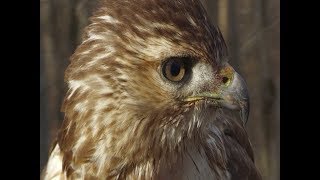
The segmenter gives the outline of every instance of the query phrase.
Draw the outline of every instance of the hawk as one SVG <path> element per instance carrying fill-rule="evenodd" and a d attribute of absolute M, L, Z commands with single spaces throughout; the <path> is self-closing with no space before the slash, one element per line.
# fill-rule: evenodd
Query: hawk
<path fill-rule="evenodd" d="M 71 57 L 70 64 L 65 72 L 65 80 L 69 87 L 62 107 L 65 117 L 43 174 L 43 179 L 175 179 L 247 180 L 255 180 L 261 178 L 254 162 L 253 151 L 245 127 L 249 110 L 249 100 L 246 85 L 243 79 L 228 63 L 228 54 L 226 45 L 221 33 L 217 27 L 210 23 L 207 13 L 199 0 L 102 0 L 91 18 L 91 22 L 85 29 L 81 43 Z"/>

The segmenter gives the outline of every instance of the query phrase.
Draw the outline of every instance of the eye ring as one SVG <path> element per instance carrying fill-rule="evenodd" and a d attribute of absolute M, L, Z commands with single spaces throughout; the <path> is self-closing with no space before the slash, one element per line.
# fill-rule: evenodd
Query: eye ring
<path fill-rule="evenodd" d="M 167 59 L 163 65 L 162 70 L 162 72 L 165 78 L 173 82 L 180 82 L 185 79 L 189 72 L 191 67 L 190 66 L 192 60 L 190 58 L 182 57 L 172 57 L 168 59 Z"/>

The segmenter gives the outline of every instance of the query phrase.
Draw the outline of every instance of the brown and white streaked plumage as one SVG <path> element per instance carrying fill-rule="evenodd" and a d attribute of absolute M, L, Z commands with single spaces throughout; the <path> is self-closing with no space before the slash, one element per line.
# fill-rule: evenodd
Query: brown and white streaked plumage
<path fill-rule="evenodd" d="M 244 126 L 248 115 L 248 98 L 245 85 L 242 79 L 227 62 L 227 52 L 225 43 L 219 30 L 209 22 L 207 15 L 199 0 L 102 0 L 99 7 L 91 19 L 91 23 L 85 30 L 82 43 L 71 57 L 71 63 L 66 70 L 65 79 L 69 87 L 62 109 L 65 113 L 65 118 L 43 175 L 43 179 L 190 179 L 248 179 L 253 180 L 261 178 L 254 164 L 252 149 Z"/>

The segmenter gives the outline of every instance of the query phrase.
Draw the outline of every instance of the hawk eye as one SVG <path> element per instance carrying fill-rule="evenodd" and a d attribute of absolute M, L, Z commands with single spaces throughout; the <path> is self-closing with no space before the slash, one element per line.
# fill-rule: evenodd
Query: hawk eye
<path fill-rule="evenodd" d="M 190 68 L 191 59 L 187 58 L 176 57 L 172 57 L 168 59 L 167 59 L 164 64 L 163 67 L 163 75 L 169 80 L 174 82 L 178 82 L 184 79 L 184 77 L 188 74 L 191 67 Z"/>

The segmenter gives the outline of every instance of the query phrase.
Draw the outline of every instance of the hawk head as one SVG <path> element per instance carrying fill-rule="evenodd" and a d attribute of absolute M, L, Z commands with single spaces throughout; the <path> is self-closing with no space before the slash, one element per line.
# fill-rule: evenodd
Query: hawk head
<path fill-rule="evenodd" d="M 71 177 L 76 177 L 80 174 L 86 177 L 123 177 L 140 169 L 140 177 L 151 177 L 162 172 L 163 165 L 171 167 L 177 164 L 183 155 L 191 148 L 208 158 L 208 167 L 212 168 L 216 173 L 227 171 L 229 162 L 228 158 L 232 152 L 227 149 L 228 143 L 227 139 L 235 139 L 241 146 L 243 152 L 249 153 L 249 159 L 253 159 L 250 144 L 247 138 L 244 126 L 248 116 L 248 96 L 245 83 L 238 73 L 228 64 L 226 44 L 218 28 L 211 24 L 204 9 L 198 0 L 122 0 L 101 0 L 100 7 L 91 18 L 91 23 L 85 30 L 82 41 L 71 58 L 71 62 L 65 73 L 65 80 L 68 84 L 69 89 L 65 97 L 64 104 L 62 109 L 65 113 L 65 117 L 58 140 L 58 144 L 63 154 L 63 170 Z"/>

